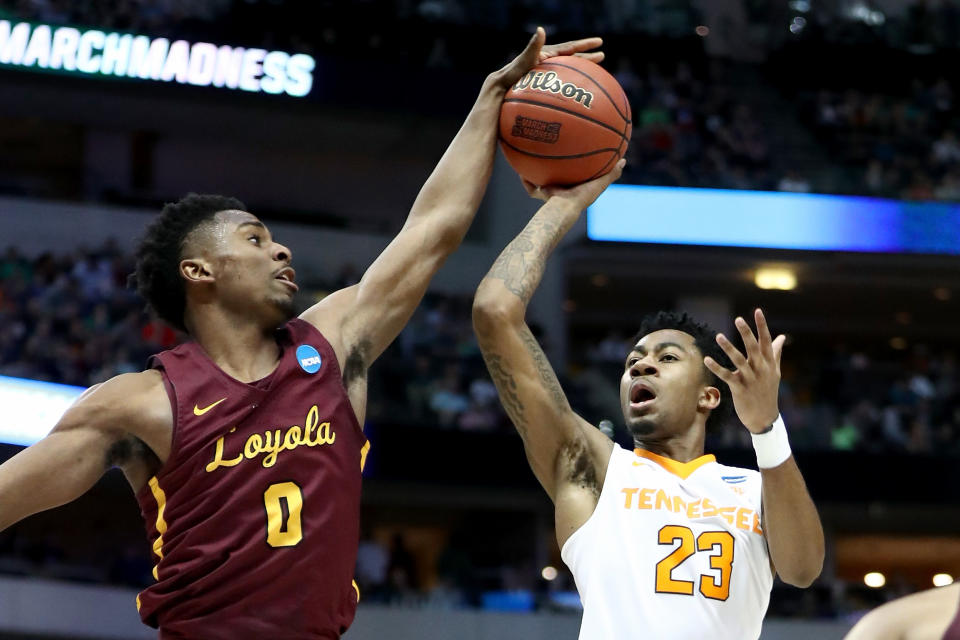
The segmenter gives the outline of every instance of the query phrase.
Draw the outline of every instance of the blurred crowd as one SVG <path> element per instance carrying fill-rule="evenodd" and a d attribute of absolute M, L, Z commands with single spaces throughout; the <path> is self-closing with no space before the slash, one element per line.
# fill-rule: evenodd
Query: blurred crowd
<path fill-rule="evenodd" d="M 691 65 L 682 62 L 667 68 L 649 62 L 638 69 L 634 58 L 622 57 L 614 73 L 632 105 L 634 126 L 624 178 L 628 182 L 669 186 L 768 190 L 778 187 L 771 167 L 769 141 L 761 121 L 751 106 L 740 99 L 732 88 L 715 78 L 698 77 Z"/>
<path fill-rule="evenodd" d="M 216 22 L 227 14 L 240 21 L 231 27 L 244 30 L 255 18 L 270 13 L 275 19 L 269 28 L 283 38 L 301 30 L 308 41 L 306 26 L 284 18 L 310 8 L 324 18 L 325 25 L 338 27 L 359 16 L 367 16 L 369 24 L 421 21 L 439 25 L 468 26 L 500 29 L 537 24 L 564 30 L 590 30 L 607 33 L 637 30 L 660 33 L 688 33 L 697 20 L 698 12 L 686 2 L 657 2 L 653 0 L 607 0 L 601 3 L 584 0 L 374 0 L 358 0 L 351 2 L 296 0 L 96 0 L 80 3 L 66 0 L 5 0 L 0 6 L 22 18 L 56 24 L 80 25 L 134 31 L 150 34 L 164 31 L 177 26 L 217 28 Z"/>
<path fill-rule="evenodd" d="M 88 0 L 84 2 L 73 2 L 69 0 L 6 0 L 0 3 L 0 9 L 19 18 L 51 24 L 92 27 L 108 30 L 128 31 L 152 35 L 178 25 L 189 28 L 192 23 L 211 23 L 222 17 L 234 4 L 233 0 Z"/>
<path fill-rule="evenodd" d="M 850 186 L 855 193 L 912 200 L 960 200 L 960 142 L 957 138 L 958 118 L 954 89 L 944 77 L 929 84 L 915 78 L 908 96 L 899 96 L 852 90 L 841 92 L 822 91 L 809 100 L 806 116 L 818 137 L 830 150 L 838 162 L 844 163 L 859 180 Z"/>
<path fill-rule="evenodd" d="M 109 243 L 97 249 L 80 251 L 75 255 L 56 255 L 47 253 L 33 259 L 27 259 L 11 246 L 0 258 L 0 364 L 0 374 L 85 386 L 97 383 L 122 373 L 141 370 L 148 356 L 157 350 L 167 348 L 176 343 L 176 334 L 164 325 L 154 321 L 146 314 L 142 300 L 126 286 L 127 277 L 132 271 L 132 261 Z"/>
<path fill-rule="evenodd" d="M 68 256 L 45 254 L 29 260 L 11 246 L 0 260 L 0 374 L 86 386 L 122 373 L 141 370 L 150 354 L 176 345 L 181 336 L 150 317 L 139 297 L 125 285 L 133 266 L 130 259 L 109 242 L 101 247 Z M 791 438 L 796 449 L 883 452 L 956 452 L 960 438 L 960 376 L 955 352 L 935 352 L 920 344 L 907 351 L 857 350 L 841 345 L 790 364 L 783 375 L 782 408 L 791 426 Z M 470 297 L 428 294 L 401 335 L 371 370 L 369 420 L 481 433 L 512 432 L 482 359 L 472 330 Z M 570 345 L 571 365 L 558 373 L 572 406 L 592 422 L 610 430 L 622 423 L 617 383 L 630 342 L 628 335 L 613 331 L 593 344 Z M 709 437 L 713 448 L 747 448 L 751 445 L 743 427 L 733 424 Z M 358 271 L 350 266 L 317 290 L 330 290 L 357 282 Z M 542 335 L 535 325 L 532 330 L 545 345 L 559 337 Z M 881 354 L 900 353 L 895 360 Z"/>

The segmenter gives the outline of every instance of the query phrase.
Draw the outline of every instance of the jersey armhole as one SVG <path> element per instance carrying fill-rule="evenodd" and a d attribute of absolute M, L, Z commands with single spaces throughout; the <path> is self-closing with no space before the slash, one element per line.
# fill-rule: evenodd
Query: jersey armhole
<path fill-rule="evenodd" d="M 581 537 L 582 532 L 590 526 L 593 521 L 597 519 L 597 512 L 600 508 L 605 495 L 609 493 L 607 489 L 611 484 L 610 480 L 612 476 L 610 472 L 613 467 L 615 458 L 626 450 L 615 443 L 614 444 L 606 469 L 604 485 L 602 489 L 595 508 L 586 521 L 571 534 L 564 543 L 561 549 L 561 558 L 569 565 L 567 558 L 567 551 L 571 544 Z"/>
<path fill-rule="evenodd" d="M 160 373 L 162 382 L 168 399 L 170 403 L 172 415 L 171 438 L 169 455 L 152 477 L 159 480 L 174 459 L 177 453 L 180 418 L 176 392 L 174 385 L 167 374 L 162 362 L 157 356 L 152 356 L 149 364 Z M 149 494 L 151 490 L 148 481 L 136 494 L 139 499 L 141 493 L 145 495 Z"/>

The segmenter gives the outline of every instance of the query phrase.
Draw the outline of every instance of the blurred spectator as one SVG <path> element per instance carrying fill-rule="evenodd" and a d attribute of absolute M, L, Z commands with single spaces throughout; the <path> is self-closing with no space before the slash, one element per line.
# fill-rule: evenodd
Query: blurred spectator
<path fill-rule="evenodd" d="M 811 186 L 809 181 L 805 178 L 801 176 L 794 170 L 790 170 L 777 182 L 777 190 L 785 192 L 808 193 L 811 191 Z"/>
<path fill-rule="evenodd" d="M 379 601 L 383 596 L 383 591 L 386 585 L 390 560 L 389 550 L 366 529 L 362 534 L 358 549 L 356 568 L 356 579 L 361 591 L 361 597 L 368 601 Z"/>

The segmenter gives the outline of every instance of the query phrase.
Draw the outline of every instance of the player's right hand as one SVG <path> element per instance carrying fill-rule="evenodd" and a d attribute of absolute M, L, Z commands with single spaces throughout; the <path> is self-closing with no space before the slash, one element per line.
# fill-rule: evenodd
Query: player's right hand
<path fill-rule="evenodd" d="M 602 45 L 602 38 L 594 37 L 550 45 L 545 44 L 546 36 L 543 28 L 539 26 L 525 48 L 515 59 L 493 74 L 497 83 L 505 90 L 517 82 L 532 68 L 546 59 L 557 56 L 577 55 L 598 64 L 604 59 L 604 53 L 597 51 L 588 51 Z"/>
<path fill-rule="evenodd" d="M 524 187 L 530 196 L 545 202 L 552 199 L 557 198 L 573 203 L 581 210 L 585 209 L 597 199 L 609 185 L 619 179 L 626 163 L 626 159 L 620 159 L 609 172 L 595 179 L 571 187 L 557 186 L 541 187 L 521 178 Z"/>

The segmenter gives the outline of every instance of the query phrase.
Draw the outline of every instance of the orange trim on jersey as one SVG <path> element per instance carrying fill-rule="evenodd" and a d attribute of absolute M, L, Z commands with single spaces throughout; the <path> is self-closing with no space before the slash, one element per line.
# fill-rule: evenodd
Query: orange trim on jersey
<path fill-rule="evenodd" d="M 153 542 L 153 550 L 160 560 L 163 558 L 162 546 L 163 544 L 163 536 L 167 530 L 167 525 L 164 518 L 164 514 L 166 503 L 166 497 L 155 476 L 149 480 L 149 485 L 152 493 L 158 505 L 156 528 L 158 535 L 157 539 Z M 159 561 L 154 567 L 152 572 L 155 579 L 159 581 L 158 574 Z"/>
<path fill-rule="evenodd" d="M 360 468 L 362 473 L 364 468 L 368 452 L 369 452 L 371 445 L 370 441 L 368 439 L 363 446 L 361 450 Z"/>
<path fill-rule="evenodd" d="M 658 464 L 667 470 L 683 479 L 688 478 L 692 473 L 705 464 L 716 461 L 715 455 L 710 454 L 701 456 L 695 459 L 685 463 L 668 458 L 640 448 L 635 448 L 634 453 L 638 456 L 648 459 Z"/>
<path fill-rule="evenodd" d="M 352 586 L 355 590 L 357 595 L 357 601 L 359 604 L 360 598 L 360 591 L 358 585 L 355 580 L 352 580 Z"/>

